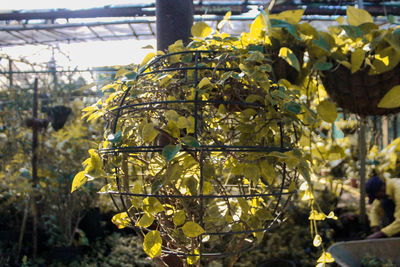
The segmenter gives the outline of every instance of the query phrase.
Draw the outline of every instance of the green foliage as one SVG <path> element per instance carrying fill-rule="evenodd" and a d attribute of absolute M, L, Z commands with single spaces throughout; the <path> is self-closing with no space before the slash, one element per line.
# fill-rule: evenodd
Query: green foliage
<path fill-rule="evenodd" d="M 91 157 L 84 162 L 87 168 L 74 179 L 73 191 L 83 185 L 87 179 L 109 178 L 110 183 L 102 189 L 103 194 L 115 190 L 115 177 L 120 178 L 122 191 L 139 195 L 125 198 L 132 206 L 128 207 L 135 225 L 144 228 L 154 224 L 158 227 L 145 235 L 144 249 L 152 257 L 159 257 L 162 241 L 193 255 L 187 258 L 188 263 L 196 262 L 201 238 L 209 251 L 240 250 L 245 239 L 249 237 L 261 242 L 264 233 L 258 232 L 251 235 L 240 234 L 228 240 L 206 233 L 226 231 L 239 232 L 261 228 L 277 216 L 277 200 L 276 196 L 226 199 L 166 198 L 143 197 L 147 194 L 194 196 L 200 195 L 245 194 L 275 194 L 285 176 L 284 192 L 294 193 L 299 172 L 309 180 L 308 162 L 303 158 L 303 150 L 295 143 L 303 134 L 302 117 L 306 106 L 300 100 L 300 91 L 285 80 L 272 81 L 275 75 L 271 66 L 278 60 L 283 60 L 289 69 L 299 72 L 302 64 L 288 42 L 276 45 L 273 40 L 285 40 L 285 36 L 297 43 L 301 42 L 299 30 L 294 24 L 300 20 L 301 14 L 287 12 L 270 22 L 264 13 L 252 26 L 249 33 L 244 33 L 239 39 L 217 31 L 213 36 L 205 23 L 193 25 L 194 40 L 185 48 L 180 40 L 169 47 L 168 53 L 177 53 L 167 57 L 149 54 L 141 64 L 137 79 L 125 80 L 124 75 L 128 70 L 121 71 L 112 84 L 103 87 L 103 91 L 113 88 L 106 98 L 84 109 L 89 122 L 103 116 L 114 129 L 107 128 L 104 133 L 105 139 L 97 145 L 98 150 L 91 150 Z M 232 147 L 240 146 L 273 147 L 269 153 L 239 151 L 229 153 L 194 149 L 221 145 Z M 115 155 L 106 153 L 116 147 L 122 152 L 125 147 L 160 146 L 162 153 L 146 152 Z M 193 53 L 181 54 L 176 52 L 211 50 L 219 53 L 199 52 L 199 69 L 196 74 L 191 69 L 196 65 Z M 121 228 L 129 224 L 128 214 L 119 213 L 112 220 Z M 125 105 L 130 105 L 135 112 L 125 112 L 117 108 L 123 97 Z M 141 103 L 163 101 L 164 108 L 153 106 L 143 109 Z M 185 71 L 162 72 L 164 64 L 174 68 L 189 68 Z M 193 99 L 204 100 L 194 115 Z M 204 208 L 202 222 L 200 226 L 200 209 Z M 268 35 L 263 27 L 270 25 Z M 281 146 L 287 147 L 290 151 L 282 150 Z M 116 111 L 120 119 L 115 121 Z M 219 67 L 230 68 L 223 71 Z M 284 136 L 281 141 L 281 131 Z"/>

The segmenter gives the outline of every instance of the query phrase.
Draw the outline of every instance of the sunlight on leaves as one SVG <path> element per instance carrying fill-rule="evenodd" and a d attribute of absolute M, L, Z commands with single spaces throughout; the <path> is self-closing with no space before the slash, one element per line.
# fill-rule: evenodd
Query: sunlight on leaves
<path fill-rule="evenodd" d="M 144 238 L 143 247 L 144 251 L 152 258 L 156 257 L 161 255 L 161 250 L 162 240 L 159 231 L 151 231 L 147 233 Z"/>
<path fill-rule="evenodd" d="M 279 57 L 283 58 L 287 63 L 298 71 L 300 71 L 300 65 L 298 60 L 296 56 L 292 51 L 292 50 L 286 47 L 281 47 L 279 53 Z"/>
<path fill-rule="evenodd" d="M 370 22 L 372 23 L 374 22 L 372 17 L 367 11 L 350 6 L 348 6 L 347 9 L 346 13 L 347 15 L 347 19 L 349 24 L 354 26 L 358 26 L 364 23 Z"/>
<path fill-rule="evenodd" d="M 212 30 L 210 26 L 208 26 L 208 24 L 204 22 L 198 22 L 194 24 L 191 29 L 191 32 L 194 37 L 197 37 L 204 38 L 211 34 Z"/>
<path fill-rule="evenodd" d="M 318 105 L 317 110 L 318 113 L 324 121 L 329 122 L 327 123 L 332 123 L 336 120 L 337 116 L 337 110 L 336 106 L 333 102 L 326 100 L 324 100 Z"/>
<path fill-rule="evenodd" d="M 397 85 L 388 91 L 380 101 L 378 104 L 378 107 L 381 108 L 396 108 L 400 107 L 400 85 Z"/>
<path fill-rule="evenodd" d="M 194 238 L 204 233 L 205 233 L 204 229 L 198 224 L 194 222 L 186 222 L 182 228 L 183 231 L 185 235 L 189 237 Z"/>

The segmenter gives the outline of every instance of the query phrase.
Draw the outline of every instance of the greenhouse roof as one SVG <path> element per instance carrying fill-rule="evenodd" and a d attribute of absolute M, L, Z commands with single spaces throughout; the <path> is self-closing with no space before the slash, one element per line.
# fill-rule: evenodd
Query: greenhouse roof
<path fill-rule="evenodd" d="M 156 26 L 155 19 L 155 1 L 150 1 L 146 4 L 107 6 L 89 9 L 71 10 L 67 9 L 0 11 L 0 47 L 31 44 L 45 44 L 61 42 L 79 42 L 91 40 L 110 40 L 132 38 L 139 39 L 155 39 Z M 264 6 L 266 1 L 258 0 L 251 1 L 247 0 L 235 1 L 227 1 L 206 0 L 202 1 L 194 1 L 195 13 L 195 21 L 206 21 L 216 24 L 228 10 L 232 11 L 231 19 L 234 25 L 232 33 L 239 33 L 245 30 L 258 12 L 258 8 Z M 305 9 L 305 15 L 318 19 L 331 19 L 346 13 L 346 5 L 352 5 L 355 1 L 339 0 L 295 0 L 291 1 L 278 1 L 271 11 L 271 14 L 290 9 Z M 374 0 L 365 3 L 365 9 L 375 16 L 386 15 L 400 16 L 400 1 L 384 2 Z"/>

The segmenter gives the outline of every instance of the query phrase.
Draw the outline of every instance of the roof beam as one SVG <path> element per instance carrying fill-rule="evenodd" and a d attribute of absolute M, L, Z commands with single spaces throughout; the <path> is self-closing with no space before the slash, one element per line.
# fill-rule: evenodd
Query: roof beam
<path fill-rule="evenodd" d="M 0 21 L 21 20 L 54 20 L 64 18 L 64 19 L 79 18 L 86 18 L 109 17 L 121 17 L 144 16 L 154 16 L 155 11 L 148 8 L 154 7 L 154 3 L 149 5 L 142 5 L 119 7 L 109 7 L 86 9 L 78 10 L 56 9 L 58 10 L 24 12 L 16 11 L 9 13 L 4 13 L 0 14 Z"/>

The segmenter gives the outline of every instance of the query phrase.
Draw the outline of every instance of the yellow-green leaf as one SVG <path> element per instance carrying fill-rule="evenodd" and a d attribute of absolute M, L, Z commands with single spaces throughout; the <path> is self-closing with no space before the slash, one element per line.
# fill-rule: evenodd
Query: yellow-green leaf
<path fill-rule="evenodd" d="M 317 110 L 318 113 L 324 121 L 329 122 L 327 123 L 332 123 L 336 120 L 337 116 L 337 110 L 336 106 L 333 102 L 326 100 L 324 100 L 318 105 Z"/>
<path fill-rule="evenodd" d="M 205 181 L 203 185 L 203 194 L 206 195 L 211 193 L 213 189 L 213 187 L 211 183 L 209 182 Z"/>
<path fill-rule="evenodd" d="M 256 18 L 253 22 L 250 27 L 250 34 L 255 38 L 263 38 L 268 31 L 269 30 L 267 25 L 268 23 L 268 17 L 263 14 L 265 13 L 261 12 Z"/>
<path fill-rule="evenodd" d="M 85 160 L 83 164 L 86 165 L 85 172 L 86 173 L 91 175 L 95 177 L 102 175 L 104 173 L 102 169 L 103 165 L 102 161 L 100 157 L 94 149 L 90 149 L 89 152 L 91 156 L 89 159 Z"/>
<path fill-rule="evenodd" d="M 148 197 L 143 200 L 143 210 L 149 213 L 155 214 L 159 212 L 161 212 L 165 210 L 164 208 L 158 199 L 154 197 Z"/>
<path fill-rule="evenodd" d="M 178 122 L 179 118 L 179 114 L 174 110 L 168 110 L 165 114 L 165 115 L 169 122 L 170 121 Z"/>
<path fill-rule="evenodd" d="M 194 255 L 192 256 L 188 256 L 187 259 L 187 263 L 190 265 L 192 265 L 196 263 L 200 258 L 199 250 L 197 249 L 193 249 L 195 250 L 192 250 L 190 254 Z"/>
<path fill-rule="evenodd" d="M 378 104 L 378 107 L 381 108 L 395 108 L 400 107 L 400 85 L 397 85 L 387 92 Z"/>
<path fill-rule="evenodd" d="M 152 258 L 156 257 L 161 255 L 161 249 L 162 241 L 161 237 L 160 232 L 155 230 L 156 231 L 151 231 L 146 234 L 144 238 L 143 247 L 144 250 L 146 254 L 147 254 Z"/>
<path fill-rule="evenodd" d="M 322 239 L 320 235 L 318 234 L 314 237 L 313 244 L 315 247 L 319 247 L 322 243 Z"/>
<path fill-rule="evenodd" d="M 300 65 L 298 60 L 296 56 L 292 51 L 292 50 L 286 47 L 281 47 L 279 53 L 279 57 L 283 58 L 287 63 L 298 71 L 300 71 Z"/>
<path fill-rule="evenodd" d="M 359 48 L 360 49 L 356 49 L 351 55 L 351 73 L 354 73 L 359 70 L 365 58 L 365 51 Z"/>
<path fill-rule="evenodd" d="M 136 226 L 143 227 L 145 228 L 151 226 L 153 223 L 155 219 L 156 218 L 152 215 L 146 212 L 145 212 L 138 222 L 137 222 Z"/>
<path fill-rule="evenodd" d="M 145 142 L 149 143 L 153 141 L 157 136 L 159 132 L 155 129 L 153 124 L 152 123 L 148 123 L 144 125 L 142 129 L 142 137 Z"/>
<path fill-rule="evenodd" d="M 152 58 L 156 56 L 156 54 L 152 52 L 150 52 L 150 53 L 146 55 L 141 64 L 140 67 L 142 67 L 148 63 Z"/>
<path fill-rule="evenodd" d="M 334 262 L 334 259 L 330 253 L 324 251 L 320 257 L 317 261 L 317 262 L 322 263 L 329 263 Z"/>
<path fill-rule="evenodd" d="M 121 69 L 117 71 L 114 78 L 115 79 L 120 78 L 118 77 L 122 76 L 128 72 L 130 71 L 126 69 Z"/>
<path fill-rule="evenodd" d="M 198 224 L 194 222 L 186 222 L 182 228 L 183 232 L 186 236 L 191 237 L 193 238 L 198 236 L 204 233 L 205 233 L 204 229 Z"/>
<path fill-rule="evenodd" d="M 210 26 L 209 26 L 204 22 L 198 22 L 194 24 L 191 29 L 191 32 L 194 37 L 197 37 L 204 38 L 211 34 L 212 30 Z"/>
<path fill-rule="evenodd" d="M 212 84 L 208 78 L 206 77 L 205 77 L 199 82 L 198 87 L 200 89 L 204 87 Z"/>
<path fill-rule="evenodd" d="M 87 182 L 87 177 L 85 177 L 85 173 L 86 172 L 82 171 L 75 175 L 75 176 L 73 180 L 71 189 L 71 193 L 73 192 Z"/>
<path fill-rule="evenodd" d="M 123 229 L 124 228 L 130 224 L 130 221 L 128 216 L 126 212 L 122 212 L 117 214 L 112 217 L 112 221 L 119 229 Z"/>
<path fill-rule="evenodd" d="M 177 124 L 178 128 L 183 129 L 183 128 L 187 128 L 190 124 L 186 118 L 187 117 L 181 116 L 178 119 Z"/>
<path fill-rule="evenodd" d="M 180 226 L 181 225 L 185 222 L 186 218 L 186 216 L 184 210 L 178 210 L 180 211 L 176 211 L 173 216 L 173 222 L 176 226 Z"/>
<path fill-rule="evenodd" d="M 354 26 L 358 26 L 361 24 L 370 22 L 372 23 L 374 22 L 372 17 L 367 11 L 350 6 L 348 6 L 347 9 L 346 13 L 347 15 L 347 20 L 349 24 Z"/>
<path fill-rule="evenodd" d="M 271 20 L 272 18 L 282 20 L 284 20 L 292 24 L 298 24 L 300 21 L 304 13 L 304 9 L 299 9 L 295 10 L 287 10 L 275 15 L 270 15 Z"/>

